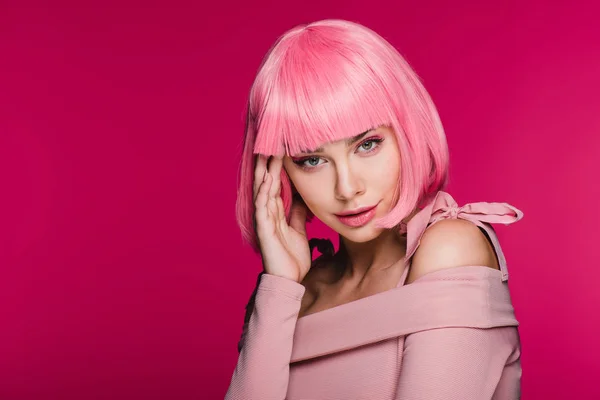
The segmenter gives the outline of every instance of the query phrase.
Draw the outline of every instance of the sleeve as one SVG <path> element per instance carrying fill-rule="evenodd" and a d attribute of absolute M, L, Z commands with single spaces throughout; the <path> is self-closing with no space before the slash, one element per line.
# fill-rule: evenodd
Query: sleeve
<path fill-rule="evenodd" d="M 461 327 L 434 329 L 410 334 L 405 339 L 404 353 L 396 400 L 464 400 L 468 399 L 487 400 L 491 399 L 512 400 L 520 400 L 520 382 L 521 370 L 517 328 L 513 326 L 490 328 L 473 328 Z M 496 390 L 502 380 L 498 393 Z"/>
<path fill-rule="evenodd" d="M 263 273 L 258 284 L 254 301 L 254 309 L 249 319 L 238 359 L 225 400 L 284 400 L 287 392 L 289 376 L 289 369 L 295 328 L 305 287 L 301 284 L 285 278 Z"/>
<path fill-rule="evenodd" d="M 263 271 L 258 274 L 256 283 L 255 288 L 251 295 L 247 304 L 245 307 L 245 313 L 243 325 L 242 329 L 242 333 L 238 342 L 237 349 L 238 347 L 238 353 L 240 353 L 247 333 L 249 320 L 254 308 L 255 299 L 257 291 L 261 281 L 261 277 L 267 272 Z"/>

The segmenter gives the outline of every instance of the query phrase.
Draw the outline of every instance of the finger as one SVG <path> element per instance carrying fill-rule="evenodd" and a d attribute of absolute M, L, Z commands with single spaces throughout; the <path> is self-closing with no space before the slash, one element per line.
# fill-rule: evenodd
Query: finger
<path fill-rule="evenodd" d="M 287 224 L 287 222 L 285 218 L 285 211 L 283 203 L 281 196 L 278 196 L 276 200 L 277 204 L 277 217 L 280 223 Z"/>
<path fill-rule="evenodd" d="M 268 220 L 268 208 L 269 192 L 272 181 L 270 178 L 269 174 L 267 174 L 264 181 L 261 184 L 258 191 L 255 202 L 255 211 L 257 227 L 264 227 L 264 222 Z"/>
<path fill-rule="evenodd" d="M 254 171 L 253 197 L 256 198 L 259 188 L 263 182 L 265 174 L 267 167 L 267 157 L 259 153 L 256 158 L 256 163 Z"/>
<path fill-rule="evenodd" d="M 283 161 L 281 156 L 275 156 L 270 162 L 268 167 L 268 171 L 270 175 L 271 175 L 273 179 L 273 183 L 270 190 L 270 196 L 274 197 L 279 196 L 280 192 L 281 184 L 281 177 L 280 179 Z"/>
<path fill-rule="evenodd" d="M 254 181 L 253 194 L 254 198 L 256 198 L 259 188 L 264 181 L 265 176 L 267 169 L 267 157 L 259 153 L 257 156 L 256 164 L 254 172 Z"/>
<path fill-rule="evenodd" d="M 302 234 L 306 234 L 306 218 L 308 209 L 304 202 L 300 200 L 294 199 L 290 213 L 290 227 Z"/>

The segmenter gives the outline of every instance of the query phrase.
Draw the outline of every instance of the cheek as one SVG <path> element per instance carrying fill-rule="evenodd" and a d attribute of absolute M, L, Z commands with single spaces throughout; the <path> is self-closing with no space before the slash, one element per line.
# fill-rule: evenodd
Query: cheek
<path fill-rule="evenodd" d="M 370 182 L 377 182 L 378 189 L 385 190 L 394 189 L 398 183 L 400 172 L 400 160 L 398 152 L 388 146 L 388 148 L 384 149 L 378 154 L 370 159 L 369 165 L 365 168 L 368 172 Z"/>
<path fill-rule="evenodd" d="M 305 203 L 312 212 L 316 215 L 318 214 L 318 210 L 328 203 L 330 196 L 330 192 L 334 189 L 331 189 L 329 181 L 324 173 L 313 174 L 304 174 L 295 176 L 293 181 L 297 191 L 302 197 Z"/>

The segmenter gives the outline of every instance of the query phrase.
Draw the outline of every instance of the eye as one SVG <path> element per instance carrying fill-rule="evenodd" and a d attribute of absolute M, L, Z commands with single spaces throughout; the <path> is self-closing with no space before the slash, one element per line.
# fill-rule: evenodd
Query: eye
<path fill-rule="evenodd" d="M 369 140 L 361 145 L 360 148 L 367 150 L 369 150 L 373 147 L 374 143 L 374 141 Z"/>
<path fill-rule="evenodd" d="M 322 164 L 318 162 L 322 160 L 320 157 L 310 156 L 312 157 L 307 157 L 299 159 L 294 159 L 293 162 L 301 167 L 305 169 L 310 169 L 318 166 Z"/>
<path fill-rule="evenodd" d="M 383 140 L 382 138 L 372 137 L 362 142 L 358 147 L 358 151 L 362 153 L 368 153 L 376 149 Z"/>
<path fill-rule="evenodd" d="M 304 160 L 305 163 L 308 163 L 309 166 L 314 166 L 312 167 L 319 165 L 319 162 L 320 158 L 316 157 L 311 157 L 309 158 Z"/>

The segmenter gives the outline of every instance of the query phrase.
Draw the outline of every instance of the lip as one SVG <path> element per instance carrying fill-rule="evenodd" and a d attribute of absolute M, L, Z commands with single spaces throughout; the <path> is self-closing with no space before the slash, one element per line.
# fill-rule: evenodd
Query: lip
<path fill-rule="evenodd" d="M 367 206 L 358 208 L 353 210 L 345 211 L 344 212 L 335 214 L 337 216 L 346 216 L 358 214 L 369 210 L 376 207 L 376 205 L 372 206 Z"/>
<path fill-rule="evenodd" d="M 377 204 L 376 206 L 363 207 L 353 210 L 345 212 L 341 214 L 335 214 L 341 223 L 348 226 L 353 227 L 358 227 L 366 225 L 369 222 L 375 217 Z"/>

